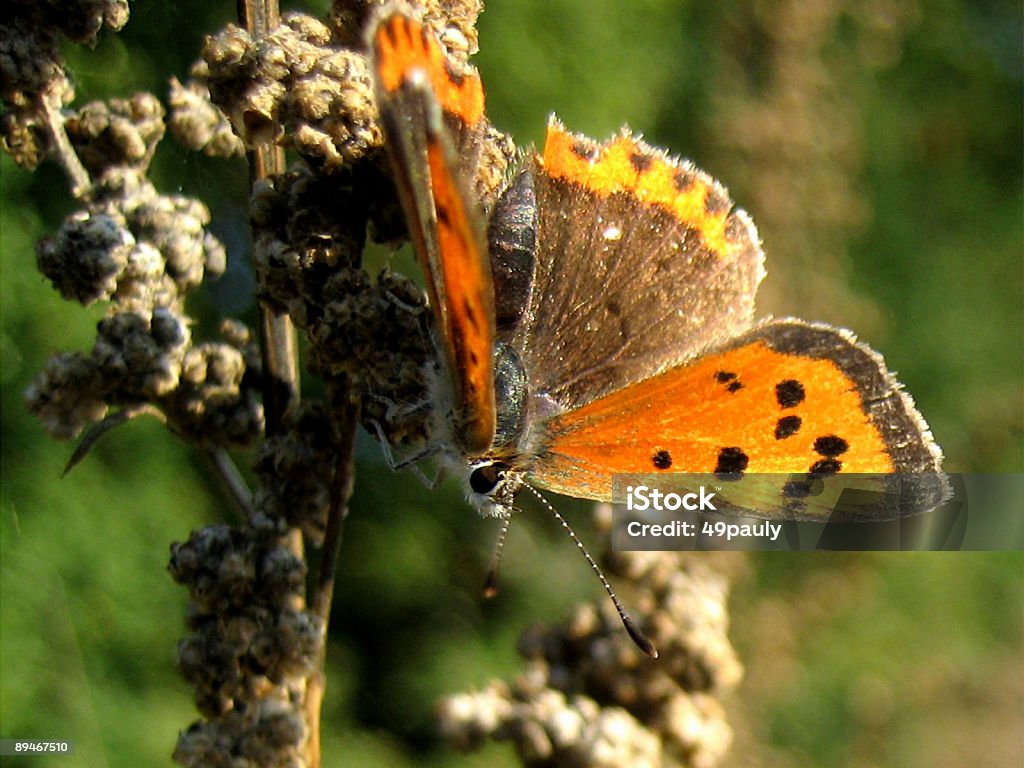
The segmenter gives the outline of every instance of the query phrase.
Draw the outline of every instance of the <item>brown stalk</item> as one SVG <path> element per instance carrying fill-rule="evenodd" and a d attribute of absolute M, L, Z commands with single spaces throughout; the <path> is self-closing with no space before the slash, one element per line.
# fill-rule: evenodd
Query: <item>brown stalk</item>
<path fill-rule="evenodd" d="M 261 345 L 264 373 L 264 402 L 267 436 L 273 436 L 281 432 L 287 410 L 299 399 L 299 378 L 295 329 L 287 314 L 278 314 L 265 305 L 261 309 Z M 238 15 L 241 23 L 254 39 L 266 35 L 279 25 L 280 17 L 277 0 L 238 0 Z M 256 145 L 248 155 L 252 183 L 283 173 L 285 169 L 284 150 L 269 140 Z"/>
<path fill-rule="evenodd" d="M 319 768 L 321 760 L 320 749 L 320 719 L 326 681 L 324 673 L 326 645 L 338 557 L 344 524 L 348 511 L 348 502 L 352 494 L 354 479 L 354 450 L 356 426 L 356 407 L 348 403 L 341 414 L 341 438 L 335 473 L 332 481 L 328 519 L 325 531 L 320 562 L 310 601 L 310 611 L 322 620 L 321 640 L 318 659 L 308 680 L 304 705 L 309 733 L 307 758 L 311 768 Z M 344 386 L 336 402 L 348 402 L 348 387 Z"/>
<path fill-rule="evenodd" d="M 346 385 L 336 402 L 346 403 L 340 418 L 341 444 L 331 490 L 330 505 L 319 566 L 308 602 L 311 612 L 322 620 L 322 631 L 319 656 L 307 681 L 304 702 L 305 719 L 308 730 L 306 761 L 313 768 L 319 768 L 321 761 L 320 738 L 320 719 L 325 688 L 324 670 L 327 634 L 335 579 L 335 572 L 344 523 L 354 482 L 354 448 L 356 421 L 355 408 L 350 404 Z M 261 309 L 261 346 L 265 378 L 264 403 L 266 418 L 266 435 L 271 436 L 281 432 L 287 411 L 297 403 L 299 396 L 299 375 L 295 328 L 287 314 L 277 314 L 264 305 Z M 280 20 L 277 0 L 238 0 L 239 19 L 254 39 L 276 29 Z M 285 158 L 282 148 L 268 141 L 258 145 L 249 153 L 250 177 L 254 183 L 285 172 Z M 291 536 L 291 549 L 301 556 L 304 547 L 297 530 Z"/>
<path fill-rule="evenodd" d="M 70 182 L 72 195 L 78 200 L 83 199 L 91 188 L 92 182 L 87 171 L 78 156 L 71 143 L 65 130 L 64 119 L 59 107 L 54 102 L 54 98 L 44 94 L 39 98 L 49 131 L 54 151 Z"/>

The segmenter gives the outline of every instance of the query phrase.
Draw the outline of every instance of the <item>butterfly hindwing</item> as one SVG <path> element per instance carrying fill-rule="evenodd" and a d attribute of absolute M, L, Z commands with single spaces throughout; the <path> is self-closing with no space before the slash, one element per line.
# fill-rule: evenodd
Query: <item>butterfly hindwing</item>
<path fill-rule="evenodd" d="M 941 455 L 918 411 L 887 370 L 881 357 L 844 330 L 797 320 L 771 321 L 690 362 L 626 387 L 552 419 L 546 424 L 544 446 L 529 471 L 531 481 L 553 490 L 603 499 L 610 499 L 613 474 L 695 473 L 737 478 L 745 474 L 772 474 L 780 476 L 828 476 L 838 474 L 938 473 Z M 788 502 L 782 497 L 760 500 L 765 513 Z"/>

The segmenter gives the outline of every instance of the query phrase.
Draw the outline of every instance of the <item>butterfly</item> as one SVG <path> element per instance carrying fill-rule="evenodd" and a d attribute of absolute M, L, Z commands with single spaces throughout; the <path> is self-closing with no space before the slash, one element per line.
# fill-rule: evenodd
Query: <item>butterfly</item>
<path fill-rule="evenodd" d="M 724 480 L 758 479 L 734 499 L 746 511 L 767 519 L 820 519 L 829 511 L 814 505 L 815 483 L 837 477 L 922 478 L 896 507 L 896 514 L 933 508 L 948 495 L 941 452 L 914 403 L 887 369 L 881 356 L 843 329 L 796 319 L 756 319 L 754 302 L 765 260 L 755 225 L 718 182 L 687 161 L 677 160 L 625 130 L 603 143 L 572 133 L 552 116 L 542 152 L 526 152 L 492 200 L 478 185 L 488 128 L 479 73 L 448 58 L 434 34 L 406 5 L 392 4 L 379 11 L 368 38 L 380 118 L 411 240 L 425 276 L 443 371 L 434 397 L 446 453 L 466 480 L 468 498 L 483 514 L 507 519 L 524 487 L 609 502 L 616 476 L 694 473 Z M 648 653 L 657 654 L 624 613 L 603 575 L 584 549 L 633 637 Z M 884 507 L 861 510 L 863 519 L 893 513 Z"/>
<path fill-rule="evenodd" d="M 370 42 L 381 120 L 411 238 L 425 275 L 446 371 L 441 389 L 449 452 L 465 470 L 471 501 L 486 514 L 507 517 L 521 488 L 528 485 L 583 498 L 610 500 L 613 476 L 634 473 L 706 473 L 728 478 L 771 473 L 818 478 L 845 473 L 938 474 L 942 456 L 924 420 L 878 355 L 845 330 L 795 319 L 755 319 L 754 298 L 765 271 L 763 253 L 754 223 L 713 178 L 624 131 L 603 144 L 569 132 L 555 117 L 550 119 L 543 153 L 528 152 L 487 212 L 473 185 L 487 126 L 482 82 L 474 70 L 451 62 L 434 35 L 407 7 L 386 6 L 372 26 Z M 806 484 L 790 480 L 753 510 L 764 517 L 813 517 L 804 506 Z"/>

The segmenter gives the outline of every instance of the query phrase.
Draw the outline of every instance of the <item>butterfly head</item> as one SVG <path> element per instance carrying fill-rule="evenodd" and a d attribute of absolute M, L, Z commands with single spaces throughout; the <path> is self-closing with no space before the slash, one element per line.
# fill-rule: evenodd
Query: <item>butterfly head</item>
<path fill-rule="evenodd" d="M 508 518 L 515 509 L 515 497 L 525 484 L 523 474 L 505 461 L 492 458 L 482 458 L 469 462 L 468 467 L 466 496 L 470 502 L 482 515 L 490 517 Z"/>

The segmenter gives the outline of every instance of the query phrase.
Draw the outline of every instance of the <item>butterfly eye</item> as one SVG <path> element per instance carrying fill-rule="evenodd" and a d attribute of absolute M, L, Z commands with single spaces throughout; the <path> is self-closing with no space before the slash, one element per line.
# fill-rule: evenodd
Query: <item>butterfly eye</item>
<path fill-rule="evenodd" d="M 470 473 L 469 482 L 472 491 L 484 495 L 490 495 L 501 483 L 507 472 L 511 469 L 509 465 L 502 462 L 489 462 L 478 466 Z"/>

